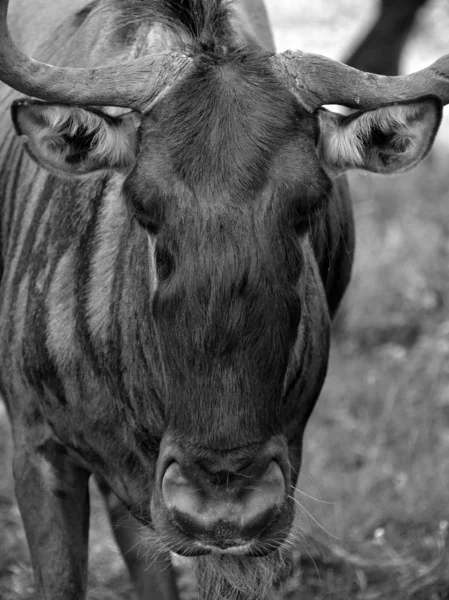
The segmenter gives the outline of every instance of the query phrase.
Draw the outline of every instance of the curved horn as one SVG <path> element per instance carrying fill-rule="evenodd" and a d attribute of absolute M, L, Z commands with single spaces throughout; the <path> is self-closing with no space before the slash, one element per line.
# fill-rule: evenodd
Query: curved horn
<path fill-rule="evenodd" d="M 390 77 L 363 72 L 341 63 L 319 55 L 296 51 L 287 51 L 270 58 L 272 67 L 279 78 L 286 83 L 291 91 L 308 111 L 312 112 L 324 104 L 337 104 L 356 109 L 370 110 L 397 102 L 411 100 L 424 96 L 434 95 L 439 97 L 445 105 L 449 103 L 449 54 L 442 57 L 427 68 L 405 76 Z"/>
<path fill-rule="evenodd" d="M 186 72 L 192 61 L 190 57 L 174 52 L 156 54 L 136 59 L 129 63 L 97 68 L 66 68 L 53 66 L 33 60 L 22 53 L 13 42 L 7 27 L 7 11 L 9 0 L 0 0 L 0 79 L 11 87 L 22 93 L 48 101 L 70 104 L 108 105 L 132 108 L 144 113 L 170 88 L 180 75 Z"/>

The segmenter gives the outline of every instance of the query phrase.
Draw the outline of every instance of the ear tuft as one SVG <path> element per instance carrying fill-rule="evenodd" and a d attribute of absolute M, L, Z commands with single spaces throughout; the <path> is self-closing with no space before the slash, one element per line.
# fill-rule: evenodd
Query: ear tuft
<path fill-rule="evenodd" d="M 352 168 L 357 168 L 385 174 L 404 171 L 410 169 L 423 159 L 430 149 L 441 121 L 442 105 L 438 98 L 430 97 L 411 102 L 383 107 L 376 110 L 358 113 L 345 117 L 323 110 L 319 111 L 320 135 L 320 152 L 325 163 L 330 169 L 339 173 Z"/>
<path fill-rule="evenodd" d="M 81 175 L 104 169 L 127 169 L 134 163 L 136 152 L 138 121 L 132 112 L 119 117 L 112 117 L 97 110 L 50 104 L 34 101 L 20 101 L 14 102 L 11 109 L 14 124 L 17 134 L 26 137 L 25 146 L 31 155 L 41 166 L 57 174 Z"/>

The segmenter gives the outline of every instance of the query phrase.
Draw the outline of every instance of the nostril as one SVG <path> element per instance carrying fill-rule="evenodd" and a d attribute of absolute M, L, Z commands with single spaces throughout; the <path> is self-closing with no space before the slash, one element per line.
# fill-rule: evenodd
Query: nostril
<path fill-rule="evenodd" d="M 245 499 L 245 509 L 247 514 L 251 516 L 251 520 L 257 520 L 257 516 L 271 512 L 279 508 L 283 503 L 285 496 L 285 480 L 279 465 L 276 461 L 272 460 L 261 476 L 248 486 L 248 492 Z"/>
<path fill-rule="evenodd" d="M 163 480 L 170 485 L 181 486 L 189 485 L 189 482 L 185 475 L 184 475 L 180 466 L 177 462 L 174 461 L 168 465 Z"/>
<path fill-rule="evenodd" d="M 261 482 L 267 485 L 273 486 L 275 489 L 280 488 L 284 488 L 284 477 L 282 473 L 281 469 L 277 461 L 271 460 L 261 477 Z"/>
<path fill-rule="evenodd" d="M 170 510 L 174 510 L 188 514 L 195 513 L 200 510 L 201 498 L 201 488 L 183 472 L 181 466 L 176 462 L 172 462 L 167 468 L 163 477 L 162 484 L 162 494 L 166 507 Z"/>
<path fill-rule="evenodd" d="M 191 536 L 207 540 L 216 545 L 225 543 L 232 545 L 233 540 L 247 540 L 258 536 L 274 521 L 282 508 L 285 496 L 286 484 L 281 470 L 276 460 L 271 460 L 262 474 L 242 480 L 239 485 L 213 485 L 200 474 L 190 468 L 185 471 L 178 462 L 172 462 L 165 471 L 162 481 L 162 493 L 168 516 L 173 524 Z"/>

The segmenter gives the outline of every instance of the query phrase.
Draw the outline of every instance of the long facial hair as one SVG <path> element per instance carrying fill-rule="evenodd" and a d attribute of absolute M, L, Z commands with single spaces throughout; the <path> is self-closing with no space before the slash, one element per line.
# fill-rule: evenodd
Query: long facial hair
<path fill-rule="evenodd" d="M 242 556 L 209 555 L 198 557 L 194 560 L 198 595 L 198 600 L 269 600 L 274 586 L 284 565 L 284 561 L 279 550 L 267 556 L 254 558 Z"/>

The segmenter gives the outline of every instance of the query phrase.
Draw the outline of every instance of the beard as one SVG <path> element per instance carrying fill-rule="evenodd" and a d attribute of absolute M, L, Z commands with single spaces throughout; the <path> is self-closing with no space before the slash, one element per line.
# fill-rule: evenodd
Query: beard
<path fill-rule="evenodd" d="M 198 594 L 198 600 L 269 600 L 272 596 L 273 586 L 279 581 L 279 577 L 284 567 L 284 561 L 279 550 L 265 557 L 252 557 L 212 554 L 195 558 L 194 563 Z"/>

